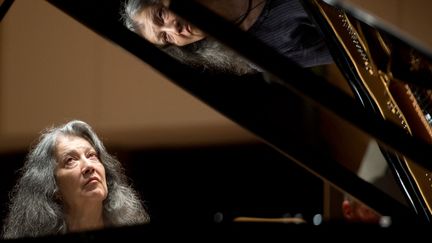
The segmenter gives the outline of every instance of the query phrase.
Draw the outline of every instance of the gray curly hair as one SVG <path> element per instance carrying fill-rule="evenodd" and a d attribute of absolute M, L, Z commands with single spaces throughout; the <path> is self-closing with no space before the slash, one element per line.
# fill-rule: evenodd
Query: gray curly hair
<path fill-rule="evenodd" d="M 42 132 L 37 144 L 31 149 L 23 166 L 20 171 L 21 176 L 11 193 L 11 201 L 9 205 L 9 213 L 5 221 L 3 229 L 3 238 L 9 238 L 32 237 L 44 235 L 66 233 L 67 229 L 63 207 L 57 198 L 58 189 L 54 174 L 54 170 L 57 162 L 55 156 L 56 142 L 59 135 L 72 135 L 86 139 L 95 149 L 105 169 L 108 191 L 108 195 L 103 204 L 103 214 L 107 226 L 116 226 L 140 224 L 149 222 L 149 216 L 142 203 L 137 192 L 128 184 L 128 179 L 120 162 L 108 153 L 100 139 L 87 123 L 78 120 L 74 120 L 60 126 L 49 128 Z"/>
<path fill-rule="evenodd" d="M 165 52 L 179 61 L 203 71 L 222 73 L 229 73 L 239 75 L 255 73 L 261 70 L 258 67 L 248 61 L 233 51 L 211 37 L 207 37 L 202 40 L 185 46 L 179 46 L 171 45 L 160 48 Z M 147 7 L 157 5 L 163 5 L 162 0 L 126 0 L 121 10 L 121 19 L 124 25 L 130 30 L 138 34 L 140 34 L 137 23 L 134 20 L 134 16 Z"/>

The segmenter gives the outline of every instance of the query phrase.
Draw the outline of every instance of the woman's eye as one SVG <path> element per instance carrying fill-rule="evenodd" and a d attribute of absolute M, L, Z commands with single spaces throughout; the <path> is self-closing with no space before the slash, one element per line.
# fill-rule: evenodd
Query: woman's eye
<path fill-rule="evenodd" d="M 96 153 L 90 153 L 90 155 L 89 153 L 87 157 L 93 159 L 97 159 L 98 158 Z"/>
<path fill-rule="evenodd" d="M 69 165 L 73 164 L 74 160 L 72 157 L 69 157 L 64 160 L 65 165 Z"/>

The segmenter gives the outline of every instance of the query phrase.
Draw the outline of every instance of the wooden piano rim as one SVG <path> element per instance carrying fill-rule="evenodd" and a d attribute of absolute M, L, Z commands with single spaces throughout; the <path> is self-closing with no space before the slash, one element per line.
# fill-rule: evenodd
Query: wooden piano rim
<path fill-rule="evenodd" d="M 237 217 L 233 219 L 233 222 L 246 222 L 251 223 L 249 222 L 256 223 L 292 223 L 299 224 L 306 223 L 306 221 L 304 219 L 300 218 L 289 217 L 277 218 L 270 218 L 252 217 Z"/>

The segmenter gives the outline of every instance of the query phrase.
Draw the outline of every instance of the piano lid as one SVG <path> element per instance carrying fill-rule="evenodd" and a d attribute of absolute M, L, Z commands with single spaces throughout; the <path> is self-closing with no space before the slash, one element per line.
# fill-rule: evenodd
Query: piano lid
<path fill-rule="evenodd" d="M 15 0 L 2 0 L 4 1 L 0 1 L 0 21 L 1 21 L 8 11 L 9 9 L 12 5 L 14 1 Z"/>
<path fill-rule="evenodd" d="M 61 1 L 51 0 L 50 2 L 100 34 L 113 41 L 154 67 L 179 85 L 231 119 L 254 133 L 277 150 L 300 164 L 313 173 L 346 191 L 354 191 L 358 188 L 368 188 L 352 193 L 385 214 L 402 216 L 403 220 L 411 214 L 402 205 L 391 207 L 387 205 L 398 205 L 377 190 L 374 194 L 374 188 L 360 180 L 344 167 L 328 158 L 321 153 L 310 153 L 316 149 L 309 144 L 289 141 L 290 135 L 286 125 L 292 123 L 292 118 L 287 116 L 286 111 L 293 95 L 299 95 L 315 105 L 328 109 L 375 137 L 385 144 L 396 149 L 418 163 L 426 167 L 430 166 L 425 159 L 430 157 L 431 146 L 418 138 L 409 135 L 397 125 L 386 120 L 378 119 L 374 113 L 364 109 L 347 95 L 331 85 L 326 80 L 310 71 L 297 66 L 257 40 L 216 16 L 207 10 L 191 1 L 174 1 L 171 6 L 173 10 L 237 51 L 266 70 L 265 76 L 257 75 L 239 78 L 226 75 L 211 75 L 204 73 L 198 73 L 173 59 L 143 39 L 125 29 L 118 20 L 117 8 L 111 8 L 116 4 L 112 2 L 101 4 L 107 8 L 97 8 L 81 1 Z M 275 78 L 269 79 L 266 73 L 271 73 Z M 382 197 L 381 204 L 373 199 Z M 237 94 L 242 94 L 240 101 Z M 347 185 L 346 180 L 353 180 Z M 308 152 L 304 151 L 306 146 Z"/>

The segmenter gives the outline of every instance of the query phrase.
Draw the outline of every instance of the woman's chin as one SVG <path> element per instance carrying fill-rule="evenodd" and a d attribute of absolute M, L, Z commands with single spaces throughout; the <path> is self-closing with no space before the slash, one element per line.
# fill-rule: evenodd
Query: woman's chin
<path fill-rule="evenodd" d="M 95 188 L 95 189 L 84 192 L 84 195 L 85 197 L 100 201 L 102 201 L 106 199 L 107 195 L 107 193 L 105 193 L 105 191 L 98 188 Z"/>

